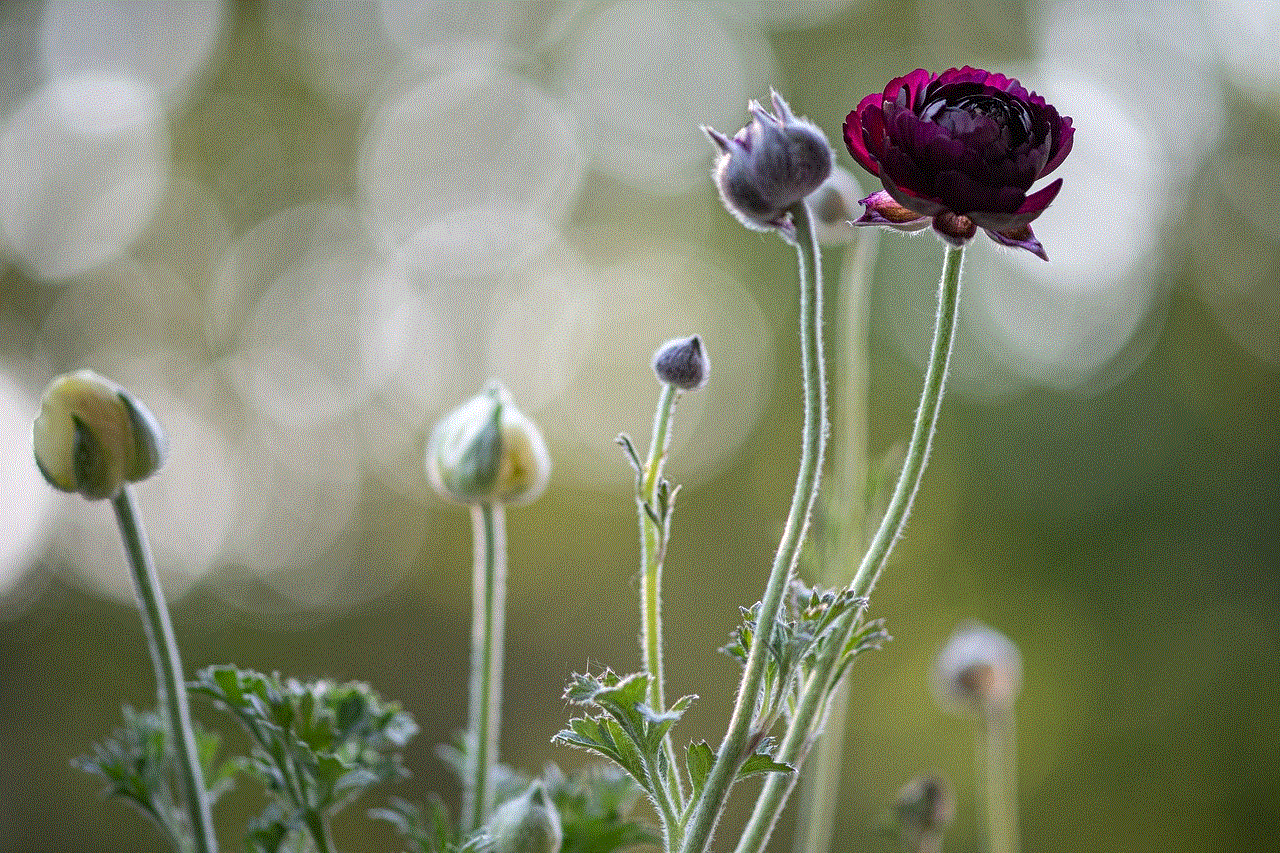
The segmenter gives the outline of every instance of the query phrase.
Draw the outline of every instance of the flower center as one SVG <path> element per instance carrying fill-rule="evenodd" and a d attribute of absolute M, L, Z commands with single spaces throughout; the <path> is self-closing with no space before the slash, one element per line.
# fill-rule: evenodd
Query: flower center
<path fill-rule="evenodd" d="M 1016 148 L 1028 140 L 1031 134 L 1032 118 L 1025 105 L 1019 100 L 999 91 L 974 92 L 957 92 L 953 90 L 941 92 L 922 106 L 920 115 L 922 119 L 932 122 L 954 132 L 966 132 L 972 128 L 975 119 L 985 119 L 1001 129 L 1002 135 L 1007 133 L 1009 148 Z"/>

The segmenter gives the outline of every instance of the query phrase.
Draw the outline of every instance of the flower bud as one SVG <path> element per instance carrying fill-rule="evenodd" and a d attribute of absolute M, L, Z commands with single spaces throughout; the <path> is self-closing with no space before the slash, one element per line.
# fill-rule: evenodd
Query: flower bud
<path fill-rule="evenodd" d="M 954 816 L 955 800 L 945 780 L 934 774 L 926 774 L 911 781 L 900 790 L 895 800 L 894 809 L 897 820 L 902 829 L 918 834 L 939 833 L 949 825 Z"/>
<path fill-rule="evenodd" d="M 813 192 L 829 175 L 834 159 L 831 147 L 820 130 L 810 122 L 795 116 L 781 96 L 774 92 L 771 99 L 777 115 L 767 111 L 755 100 L 748 105 L 754 120 L 731 138 L 709 127 L 702 128 L 721 152 L 712 173 L 725 207 L 745 226 L 754 230 L 790 229 L 786 219 L 787 210 Z"/>
<path fill-rule="evenodd" d="M 859 233 L 852 222 L 863 214 L 858 201 L 864 196 L 856 178 L 847 170 L 835 165 L 828 177 L 811 196 L 809 202 L 812 213 L 812 223 L 819 242 L 825 245 L 838 245 L 851 243 Z"/>
<path fill-rule="evenodd" d="M 970 622 L 960 626 L 947 642 L 936 659 L 934 670 L 934 689 L 940 704 L 956 710 L 976 710 L 983 712 L 993 709 L 1010 709 L 1020 688 L 1021 678 L 1021 658 L 1017 646 L 1003 634 L 977 622 Z"/>
<path fill-rule="evenodd" d="M 152 413 L 116 383 L 89 370 L 82 370 L 56 377 L 46 389 L 41 400 L 41 411 L 33 423 L 32 437 L 34 456 L 41 473 L 55 488 L 68 492 L 77 492 L 89 500 L 113 498 L 126 483 L 145 479 L 161 467 L 167 453 L 167 438 Z"/>
<path fill-rule="evenodd" d="M 534 781 L 522 794 L 504 803 L 493 812 L 488 824 L 488 832 L 494 853 L 559 853 L 563 842 L 563 832 L 561 820 L 557 809 L 548 796 L 541 781 Z"/>
<path fill-rule="evenodd" d="M 485 390 L 445 416 L 437 424 L 426 446 L 425 467 L 429 482 L 442 497 L 464 504 L 518 504 L 533 501 L 545 488 L 550 474 L 550 460 L 544 440 L 536 425 L 516 408 L 505 388 L 492 381 Z"/>
<path fill-rule="evenodd" d="M 653 357 L 652 366 L 659 380 L 664 383 L 673 385 L 683 390 L 696 390 L 706 385 L 710 375 L 710 362 L 700 335 L 694 335 L 687 338 L 673 339 L 660 346 Z"/>

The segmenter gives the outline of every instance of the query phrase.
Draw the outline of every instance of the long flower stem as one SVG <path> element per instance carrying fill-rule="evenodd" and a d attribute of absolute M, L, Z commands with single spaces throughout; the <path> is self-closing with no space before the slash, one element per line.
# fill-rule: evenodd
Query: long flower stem
<path fill-rule="evenodd" d="M 861 598 L 869 597 L 892 548 L 903 530 L 929 454 L 940 408 L 958 316 L 958 309 L 964 248 L 948 246 L 944 260 L 932 346 L 921 397 L 903 467 L 886 511 L 850 586 L 855 595 Z"/>
<path fill-rule="evenodd" d="M 985 777 L 986 821 L 987 825 L 988 853 L 1019 853 L 1017 824 L 1014 716 L 1011 708 L 992 706 L 984 710 L 978 752 L 979 771 Z"/>
<path fill-rule="evenodd" d="M 176 750 L 180 776 L 197 853 L 217 853 L 217 844 L 185 687 L 185 680 L 176 641 L 148 542 L 131 488 L 126 484 L 112 501 L 126 556 L 133 578 L 139 606 L 156 676 L 162 713 L 166 714 Z"/>
<path fill-rule="evenodd" d="M 469 734 L 468 771 L 464 784 L 461 826 L 465 833 L 473 832 L 485 823 L 493 807 L 494 785 L 494 770 L 497 760 L 502 690 L 506 571 L 505 517 L 503 505 L 485 503 L 471 506 L 474 547 L 472 649 L 469 706 Z"/>
<path fill-rule="evenodd" d="M 651 442 L 640 480 L 637 498 L 637 510 L 641 544 L 641 605 L 642 613 L 641 644 L 644 670 L 649 674 L 648 699 L 651 708 L 660 713 L 666 710 L 665 697 L 661 614 L 661 580 L 666 547 L 666 519 L 660 516 L 661 524 L 650 513 L 659 513 L 658 492 L 672 432 L 671 427 L 680 389 L 673 384 L 664 382 L 655 414 Z M 683 788 L 675 759 L 675 753 L 668 733 L 663 743 L 668 769 L 666 783 L 669 800 L 676 803 L 684 801 Z"/>
<path fill-rule="evenodd" d="M 948 247 L 944 261 L 932 348 L 916 419 L 903 468 L 888 508 L 850 587 L 860 599 L 868 596 L 894 543 L 900 535 L 923 474 L 938 416 L 957 322 L 963 248 Z M 775 755 L 776 761 L 792 764 L 802 762 L 821 726 L 821 716 L 832 688 L 831 677 L 845 642 L 833 642 L 817 663 L 802 691 L 797 709 Z M 794 779 L 773 773 L 765 784 L 744 834 L 737 848 L 737 853 L 757 853 L 762 850 L 794 784 Z M 844 618 L 844 637 L 856 627 L 858 611 L 852 610 Z"/>
<path fill-rule="evenodd" d="M 880 229 L 859 229 L 853 243 L 844 252 L 834 313 L 837 354 L 835 358 L 831 469 L 836 479 L 824 491 L 824 530 L 819 569 L 820 585 L 832 588 L 844 582 L 853 559 L 852 548 L 863 548 L 866 530 L 867 416 L 867 339 L 871 278 L 878 252 Z M 809 760 L 813 771 L 800 777 L 800 803 L 794 847 L 795 853 L 825 853 L 830 850 L 840 795 L 844 744 L 849 702 L 847 681 L 840 682 L 830 698 L 823 731 Z"/>
<path fill-rule="evenodd" d="M 701 853 L 705 850 L 727 799 L 728 792 L 749 749 L 754 747 L 764 732 L 754 731 L 755 713 L 769 647 L 786 588 L 795 571 L 817 495 L 827 434 L 825 368 L 823 364 L 820 255 L 807 207 L 803 201 L 790 209 L 795 232 L 800 284 L 800 330 L 804 391 L 804 422 L 800 465 L 786 525 L 770 572 L 728 729 L 685 831 L 682 853 Z"/>

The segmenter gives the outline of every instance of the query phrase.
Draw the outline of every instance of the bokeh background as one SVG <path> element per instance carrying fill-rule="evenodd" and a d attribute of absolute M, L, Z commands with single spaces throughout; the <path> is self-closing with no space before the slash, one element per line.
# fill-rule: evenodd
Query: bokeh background
<path fill-rule="evenodd" d="M 684 484 L 666 576 L 669 693 L 702 695 L 676 734 L 718 740 L 738 673 L 718 649 L 743 606 L 758 598 L 790 495 L 800 423 L 793 255 L 777 238 L 744 231 L 719 205 L 707 173 L 714 153 L 698 125 L 734 132 L 772 85 L 839 144 L 840 123 L 861 97 L 912 68 L 976 64 L 1016 76 L 1076 120 L 1062 195 L 1036 225 L 1052 263 L 976 241 L 969 254 L 954 380 L 915 515 L 873 602 L 895 639 L 855 667 L 835 851 L 891 850 L 876 824 L 901 784 L 928 769 L 950 778 L 960 803 L 948 850 L 978 851 L 972 723 L 941 712 L 927 688 L 932 657 L 959 621 L 980 618 L 1021 646 L 1026 677 L 1017 712 L 1023 840 L 1026 851 L 1264 850 L 1280 839 L 1280 487 L 1280 5 L 1265 0 L 711 3 L 3 3 L 0 21 L 0 851 L 159 850 L 145 823 L 68 764 L 118 722 L 120 703 L 149 704 L 152 676 L 108 508 L 52 492 L 30 462 L 29 425 L 50 376 L 87 365 L 126 384 L 156 412 L 173 439 L 169 465 L 139 489 L 188 668 L 226 661 L 300 677 L 362 678 L 409 707 L 421 726 L 401 795 L 457 794 L 432 749 L 464 723 L 470 542 L 465 514 L 428 494 L 420 448 L 433 420 L 497 375 L 545 430 L 557 466 L 547 495 L 510 516 L 512 565 L 504 758 L 524 768 L 586 760 L 548 742 L 568 716 L 560 691 L 571 670 L 638 666 L 635 533 L 629 470 L 612 439 L 621 430 L 646 440 L 657 389 L 647 359 L 664 338 L 700 331 L 715 364 L 711 386 L 680 403 L 670 475 Z M 871 292 L 858 291 L 848 248 L 827 253 L 838 393 L 869 402 L 845 408 L 836 435 L 865 443 L 872 468 L 907 434 L 918 391 L 941 248 L 931 237 L 880 236 Z M 335 827 L 343 850 L 396 850 L 392 836 L 355 818 Z M 256 801 L 246 793 L 217 810 L 228 849 Z M 730 837 L 754 786 L 743 784 L 722 835 Z M 789 850 L 789 818 L 773 847 Z"/>

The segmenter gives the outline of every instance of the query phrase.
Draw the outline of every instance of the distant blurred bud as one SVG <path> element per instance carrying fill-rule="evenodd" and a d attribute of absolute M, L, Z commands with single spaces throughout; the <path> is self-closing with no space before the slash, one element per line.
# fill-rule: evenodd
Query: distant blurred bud
<path fill-rule="evenodd" d="M 702 128 L 720 152 L 712 174 L 725 207 L 746 227 L 761 231 L 780 229 L 789 234 L 790 226 L 786 218 L 787 210 L 812 193 L 830 174 L 834 159 L 832 150 L 821 130 L 807 120 L 795 116 L 781 96 L 773 91 L 772 98 L 775 113 L 770 113 L 754 100 L 747 106 L 754 120 L 731 138 L 709 127 Z"/>
<path fill-rule="evenodd" d="M 861 216 L 862 210 L 859 201 L 863 193 L 855 177 L 846 169 L 835 165 L 828 177 L 810 197 L 810 207 L 813 214 L 814 230 L 820 242 L 829 245 L 847 244 L 853 241 L 859 233 L 853 221 Z"/>
<path fill-rule="evenodd" d="M 544 439 L 535 424 L 516 408 L 505 388 L 492 381 L 485 390 L 448 414 L 438 422 L 427 444 L 424 468 L 430 483 L 443 498 L 465 504 L 523 504 L 534 500 L 546 487 L 550 472 L 550 461 Z"/>
<path fill-rule="evenodd" d="M 42 474 L 55 488 L 68 492 L 76 492 L 91 500 L 113 498 L 126 483 L 145 479 L 161 467 L 167 454 L 167 439 L 154 415 L 119 385 L 89 370 L 82 370 L 56 377 L 46 389 L 42 398 L 40 412 L 33 424 L 32 437 L 35 460 Z"/>
<path fill-rule="evenodd" d="M 959 627 L 947 642 L 936 659 L 934 670 L 934 690 L 941 705 L 957 711 L 1008 709 L 1012 707 L 1021 685 L 1021 658 L 1017 646 L 1003 634 L 977 622 L 969 622 Z"/>
<path fill-rule="evenodd" d="M 711 367 L 705 347 L 699 334 L 687 338 L 673 339 L 660 346 L 653 357 L 652 366 L 660 382 L 673 385 L 683 390 L 695 390 L 704 387 L 709 380 Z"/>
<path fill-rule="evenodd" d="M 548 796 L 541 781 L 534 781 L 522 794 L 504 803 L 493 812 L 488 824 L 488 832 L 494 853 L 559 853 L 563 842 L 562 823 L 557 809 Z"/>
<path fill-rule="evenodd" d="M 894 808 L 897 819 L 902 828 L 919 833 L 939 833 L 949 825 L 954 816 L 955 803 L 953 795 L 944 779 L 934 774 L 926 774 L 911 781 L 900 790 L 895 801 Z"/>

